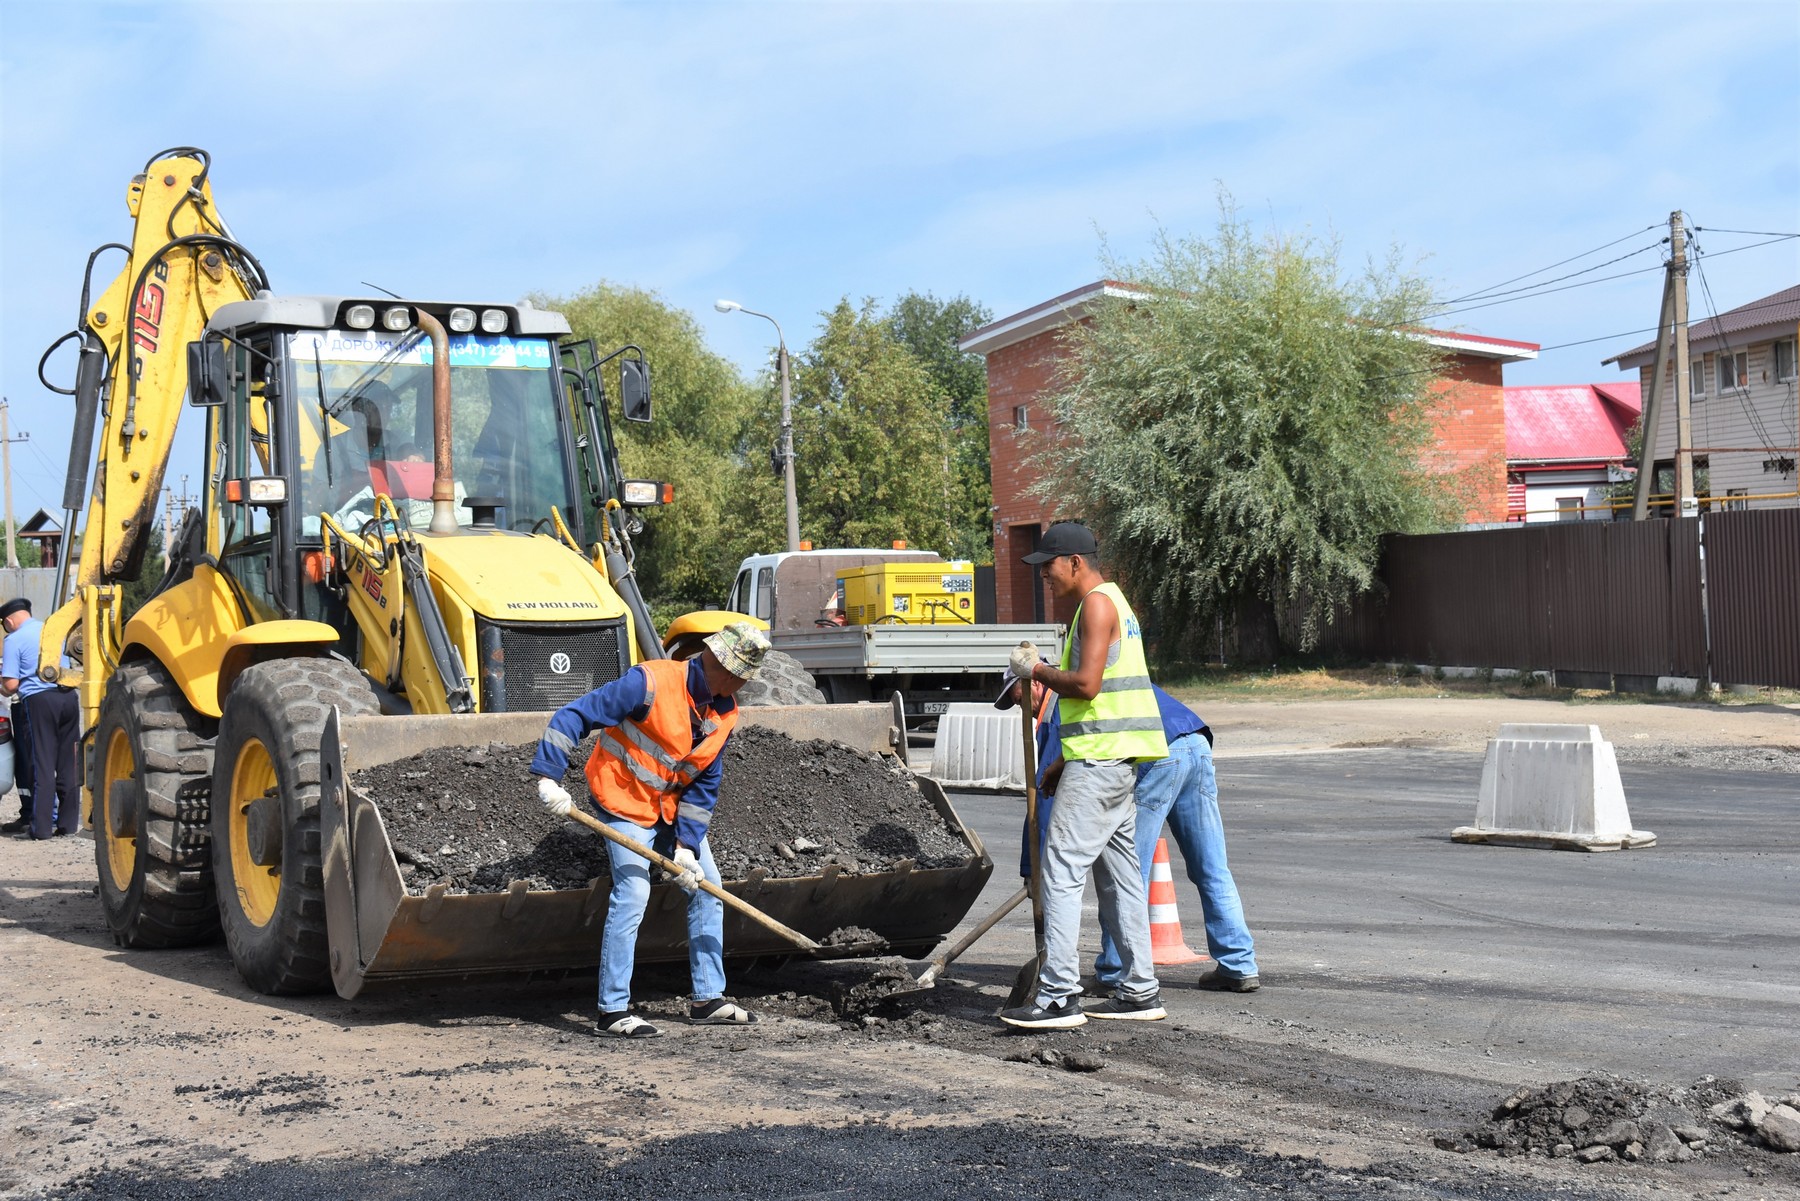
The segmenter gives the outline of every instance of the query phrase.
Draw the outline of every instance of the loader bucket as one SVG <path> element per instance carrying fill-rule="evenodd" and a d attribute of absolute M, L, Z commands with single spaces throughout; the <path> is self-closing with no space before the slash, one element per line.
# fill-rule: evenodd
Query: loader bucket
<path fill-rule="evenodd" d="M 327 719 L 321 751 L 321 833 L 331 972 L 338 995 L 349 999 L 373 985 L 591 969 L 596 966 L 611 884 L 606 876 L 575 890 L 531 890 L 517 880 L 503 893 L 451 894 L 439 883 L 420 896 L 409 896 L 376 799 L 349 785 L 350 773 L 435 748 L 534 743 L 542 734 L 550 713 L 343 717 L 334 711 Z M 938 783 L 921 776 L 917 785 L 969 848 L 969 859 L 955 868 L 915 869 L 908 860 L 887 872 L 852 876 L 830 864 L 820 875 L 777 879 L 756 870 L 743 880 L 724 881 L 725 889 L 816 941 L 852 925 L 872 930 L 896 953 L 922 959 L 959 923 L 977 899 L 994 867 L 978 836 L 961 822 Z M 745 708 L 740 722 L 772 727 L 798 738 L 830 738 L 865 750 L 892 754 L 895 742 L 896 711 L 885 704 Z M 686 961 L 686 894 L 670 883 L 654 884 L 637 945 L 638 963 Z M 772 932 L 726 908 L 724 935 L 726 958 L 738 960 L 796 954 L 796 949 Z"/>

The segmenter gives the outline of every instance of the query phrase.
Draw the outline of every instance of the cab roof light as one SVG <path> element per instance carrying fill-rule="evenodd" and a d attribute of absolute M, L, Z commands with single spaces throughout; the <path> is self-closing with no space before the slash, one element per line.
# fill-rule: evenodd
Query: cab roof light
<path fill-rule="evenodd" d="M 346 311 L 344 319 L 346 325 L 353 329 L 366 330 L 373 327 L 375 320 L 375 313 L 373 307 L 367 304 L 351 305 Z"/>
<path fill-rule="evenodd" d="M 507 332 L 510 323 L 507 311 L 500 309 L 484 309 L 480 315 L 480 327 L 484 333 L 499 334 Z"/>
<path fill-rule="evenodd" d="M 382 314 L 382 324 L 385 329 L 396 332 L 404 331 L 412 325 L 412 315 L 408 308 L 401 306 L 394 306 L 384 310 Z"/>
<path fill-rule="evenodd" d="M 460 307 L 451 309 L 448 315 L 447 326 L 450 331 L 458 333 L 468 333 L 474 331 L 476 324 L 476 314 L 472 309 Z"/>

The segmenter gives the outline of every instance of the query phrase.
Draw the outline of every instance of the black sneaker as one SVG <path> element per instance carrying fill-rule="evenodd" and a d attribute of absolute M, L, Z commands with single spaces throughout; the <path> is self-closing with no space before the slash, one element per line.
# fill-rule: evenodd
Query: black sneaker
<path fill-rule="evenodd" d="M 1114 997 L 1085 1009 L 1087 1016 L 1100 1019 L 1113 1020 L 1156 1021 L 1165 1019 L 1167 1015 L 1158 993 L 1144 1000 L 1132 1000 L 1121 997 Z"/>
<path fill-rule="evenodd" d="M 1110 997 L 1113 992 L 1114 986 L 1105 983 L 1094 977 L 1088 977 L 1083 980 L 1082 996 L 1097 999 Z"/>
<path fill-rule="evenodd" d="M 1002 1011 L 999 1016 L 1004 1023 L 1017 1028 L 1030 1029 L 1061 1029 L 1077 1027 L 1085 1024 L 1087 1017 L 1080 1007 L 1079 998 L 1071 996 L 1060 999 L 1047 1006 L 1032 1004 Z"/>
<path fill-rule="evenodd" d="M 28 829 L 30 822 L 29 817 L 21 817 L 0 824 L 0 833 L 11 834 L 21 833 Z"/>
<path fill-rule="evenodd" d="M 658 1037 L 661 1032 L 649 1021 L 629 1013 L 601 1013 L 596 1022 L 595 1033 L 602 1037 L 632 1039 Z"/>
<path fill-rule="evenodd" d="M 1195 987 L 1202 990 L 1242 993 L 1254 992 L 1260 988 L 1259 975 L 1237 976 L 1216 969 L 1198 978 Z"/>

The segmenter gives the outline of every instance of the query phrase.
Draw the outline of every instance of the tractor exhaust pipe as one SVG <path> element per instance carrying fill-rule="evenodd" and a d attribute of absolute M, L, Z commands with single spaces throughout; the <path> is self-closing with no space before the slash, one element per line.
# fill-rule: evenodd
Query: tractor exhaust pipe
<path fill-rule="evenodd" d="M 451 436 L 451 396 L 448 336 L 442 323 L 422 309 L 416 309 L 416 322 L 430 337 L 433 350 L 432 379 L 432 397 L 434 433 L 434 476 L 432 492 L 432 514 L 428 529 L 433 535 L 446 535 L 459 533 L 459 524 L 456 516 Z"/>

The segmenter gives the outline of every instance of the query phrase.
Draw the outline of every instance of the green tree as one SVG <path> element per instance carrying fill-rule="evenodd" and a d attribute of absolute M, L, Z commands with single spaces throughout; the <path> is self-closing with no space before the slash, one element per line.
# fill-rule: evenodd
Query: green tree
<path fill-rule="evenodd" d="M 911 351 L 949 397 L 950 491 L 950 507 L 945 516 L 951 532 L 943 553 L 951 557 L 990 561 L 992 553 L 991 491 L 985 359 L 958 348 L 959 339 L 991 320 L 991 311 L 963 296 L 941 301 L 933 295 L 913 292 L 900 297 L 890 309 L 888 319 L 896 337 Z"/>
<path fill-rule="evenodd" d="M 1337 246 L 1287 234 L 1257 235 L 1222 196 L 1219 226 L 1211 239 L 1160 237 L 1151 256 L 1137 264 L 1105 263 L 1108 277 L 1135 281 L 1131 298 L 1103 301 L 1089 323 L 1070 328 L 1068 366 L 1052 400 L 1062 444 L 1036 453 L 1040 495 L 1063 498 L 1062 516 L 1083 516 L 1098 529 L 1108 561 L 1127 578 L 1164 658 L 1193 654 L 1210 644 L 1216 616 L 1234 624 L 1240 659 L 1271 659 L 1281 643 L 1307 649 L 1332 613 L 1372 586 L 1382 534 L 1440 528 L 1453 519 L 1454 483 L 1423 469 L 1420 456 L 1431 445 L 1435 350 L 1408 332 L 1428 310 L 1430 288 L 1392 257 L 1346 283 L 1340 275 Z"/>
<path fill-rule="evenodd" d="M 608 386 L 622 467 L 628 477 L 657 479 L 675 485 L 674 504 L 641 512 L 646 528 L 635 541 L 641 585 L 658 615 L 723 601 L 738 560 L 759 547 L 758 515 L 769 507 L 766 464 L 745 463 L 745 447 L 752 435 L 749 423 L 756 415 L 757 394 L 728 360 L 709 349 L 695 320 L 647 290 L 603 282 L 567 298 L 533 297 L 534 304 L 564 312 L 577 336 L 593 339 L 602 356 L 627 343 L 641 346 L 651 366 L 654 420 L 647 426 L 619 421 L 616 367 L 609 372 Z"/>
<path fill-rule="evenodd" d="M 809 347 L 792 362 L 796 473 L 802 533 L 820 546 L 882 546 L 901 538 L 918 547 L 940 549 L 950 545 L 950 514 L 958 507 L 949 436 L 950 395 L 877 312 L 872 300 L 855 309 L 846 298 L 825 315 L 825 326 Z M 771 420 L 780 398 L 774 393 L 764 403 Z"/>

